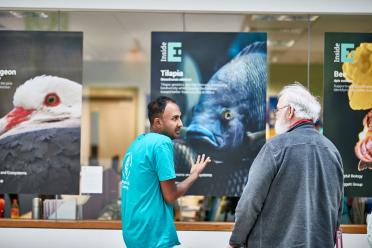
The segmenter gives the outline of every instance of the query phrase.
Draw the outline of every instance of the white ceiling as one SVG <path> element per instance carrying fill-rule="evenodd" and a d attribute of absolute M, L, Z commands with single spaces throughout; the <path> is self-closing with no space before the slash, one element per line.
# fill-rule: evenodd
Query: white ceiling
<path fill-rule="evenodd" d="M 42 12 L 16 12 L 0 11 L 0 30 L 51 30 L 84 31 L 84 60 L 97 61 L 123 61 L 128 53 L 135 45 L 136 40 L 141 48 L 146 60 L 149 60 L 150 52 L 150 41 L 151 31 L 189 31 L 224 32 L 255 31 L 268 32 L 268 37 L 271 44 L 294 40 L 294 44 L 290 47 L 269 46 L 270 61 L 274 63 L 308 63 L 308 46 L 311 50 L 311 63 L 322 63 L 323 55 L 324 32 L 372 32 L 372 16 L 326 15 L 319 16 L 315 21 L 311 22 L 311 35 L 309 40 L 308 31 L 309 22 L 300 20 L 294 21 L 262 20 L 255 19 L 272 19 L 280 16 L 232 14 L 193 14 L 171 13 L 142 13 L 102 12 Z M 297 18 L 307 18 L 307 16 L 292 16 Z M 286 19 L 283 15 L 281 19 Z"/>

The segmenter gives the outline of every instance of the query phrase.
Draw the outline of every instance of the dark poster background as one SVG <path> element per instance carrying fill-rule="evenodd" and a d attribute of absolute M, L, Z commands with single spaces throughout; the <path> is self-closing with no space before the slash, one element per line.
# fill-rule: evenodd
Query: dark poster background
<path fill-rule="evenodd" d="M 79 194 L 80 154 L 80 123 L 78 127 L 53 129 L 53 133 L 48 133 L 49 129 L 45 129 L 34 132 L 28 132 L 4 137 L 4 133 L 0 135 L 0 193 L 69 194 Z M 0 119 L 8 114 L 13 108 L 13 97 L 18 87 L 29 80 L 41 75 L 55 76 L 71 80 L 81 85 L 82 79 L 82 48 L 83 34 L 79 32 L 41 32 L 19 31 L 0 31 L 0 71 L 3 75 L 0 79 Z M 30 96 L 36 98 L 32 90 L 29 91 Z M 81 91 L 81 86 L 76 87 Z M 49 123 L 58 122 L 54 120 Z"/>
<path fill-rule="evenodd" d="M 358 136 L 363 129 L 363 119 L 369 110 L 355 110 L 350 107 L 348 93 L 350 83 L 344 76 L 339 73 L 344 73 L 342 66 L 345 63 L 354 63 L 352 62 L 341 62 L 341 48 L 342 44 L 353 44 L 355 48 L 348 51 L 354 51 L 363 42 L 372 43 L 372 34 L 362 33 L 325 33 L 324 66 L 324 135 L 330 139 L 337 147 L 343 159 L 344 173 L 344 183 L 345 195 L 352 197 L 357 196 L 370 197 L 372 192 L 371 170 L 367 169 L 358 172 L 358 166 L 359 160 L 355 154 L 354 148 L 359 139 Z M 337 44 L 341 45 L 339 49 Z M 368 93 L 370 97 L 372 92 Z"/>
<path fill-rule="evenodd" d="M 174 141 L 175 164 L 176 168 L 177 180 L 181 181 L 187 177 L 191 166 L 190 159 L 195 159 L 196 155 L 204 153 L 211 157 L 213 161 L 205 170 L 200 177 L 187 193 L 192 195 L 235 196 L 240 195 L 247 181 L 248 173 L 252 162 L 265 140 L 266 86 L 267 77 L 266 58 L 267 52 L 266 43 L 267 37 L 266 33 L 227 33 L 183 32 L 152 32 L 151 66 L 151 100 L 161 95 L 168 96 L 176 100 L 181 109 L 184 128 L 180 139 Z"/>

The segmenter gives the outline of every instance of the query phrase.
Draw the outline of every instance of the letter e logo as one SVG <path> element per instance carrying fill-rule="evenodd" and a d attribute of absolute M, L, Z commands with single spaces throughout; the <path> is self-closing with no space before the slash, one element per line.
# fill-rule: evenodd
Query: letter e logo
<path fill-rule="evenodd" d="M 342 43 L 341 46 L 341 62 L 353 62 L 354 60 L 354 50 L 350 50 L 353 49 L 354 49 L 354 44 L 348 43 Z M 350 51 L 351 55 L 352 56 L 348 56 Z"/>
<path fill-rule="evenodd" d="M 167 56 L 168 62 L 181 62 L 182 56 L 182 43 L 180 42 L 168 42 L 168 52 Z"/>

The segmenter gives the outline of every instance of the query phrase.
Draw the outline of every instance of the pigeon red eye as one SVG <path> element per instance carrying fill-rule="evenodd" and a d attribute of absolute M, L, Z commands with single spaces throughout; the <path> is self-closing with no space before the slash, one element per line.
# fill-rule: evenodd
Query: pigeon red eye
<path fill-rule="evenodd" d="M 51 106 L 52 107 L 57 106 L 60 102 L 60 100 L 57 94 L 55 93 L 51 93 L 47 95 L 44 100 L 44 104 L 47 106 Z"/>

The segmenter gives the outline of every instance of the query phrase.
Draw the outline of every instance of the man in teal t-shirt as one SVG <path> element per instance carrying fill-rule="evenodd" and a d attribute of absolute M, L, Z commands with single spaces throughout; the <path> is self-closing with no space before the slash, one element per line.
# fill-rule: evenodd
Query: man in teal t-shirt
<path fill-rule="evenodd" d="M 181 114 L 179 108 L 173 99 L 166 97 L 160 97 L 148 104 L 148 115 L 151 126 L 151 132 L 137 137 L 134 142 L 130 145 L 124 158 L 122 169 L 122 221 L 124 242 L 128 248 L 169 248 L 180 244 L 177 235 L 173 219 L 173 208 L 172 204 L 178 197 L 182 196 L 198 177 L 210 160 L 203 155 L 198 157 L 196 162 L 190 172 L 190 176 L 176 185 L 175 182 L 176 175 L 175 174 L 173 158 L 173 145 L 171 139 L 179 137 L 182 125 Z"/>

